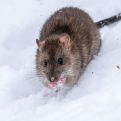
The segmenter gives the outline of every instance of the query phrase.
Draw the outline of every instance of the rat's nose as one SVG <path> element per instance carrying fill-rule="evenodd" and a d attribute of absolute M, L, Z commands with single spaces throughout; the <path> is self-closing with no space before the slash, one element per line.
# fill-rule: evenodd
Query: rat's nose
<path fill-rule="evenodd" d="M 55 80 L 55 78 L 53 77 L 51 77 L 49 78 L 50 82 L 54 82 Z"/>
<path fill-rule="evenodd" d="M 50 82 L 54 82 L 58 80 L 56 79 L 58 78 L 52 77 L 50 78 Z"/>
<path fill-rule="evenodd" d="M 55 78 L 53 77 L 51 77 L 51 82 L 53 82 Z"/>

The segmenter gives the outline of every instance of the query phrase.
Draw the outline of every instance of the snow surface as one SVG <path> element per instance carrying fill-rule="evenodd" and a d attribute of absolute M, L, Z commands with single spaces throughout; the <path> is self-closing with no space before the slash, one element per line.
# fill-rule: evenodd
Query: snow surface
<path fill-rule="evenodd" d="M 101 1 L 93 0 L 4 0 L 0 0 L 0 121 L 121 121 L 121 22 L 116 23 L 100 30 L 102 37 L 102 47 L 99 56 L 94 59 L 89 65 L 86 70 L 84 74 L 80 79 L 79 84 L 74 86 L 65 96 L 44 96 L 45 91 L 44 91 L 43 87 L 36 77 L 35 74 L 35 59 L 36 47 L 35 40 L 38 36 L 41 28 L 46 19 L 56 10 L 62 7 L 67 6 L 75 6 L 81 8 L 90 14 L 95 21 L 114 15 L 121 12 L 121 0 L 99 0 Z"/>

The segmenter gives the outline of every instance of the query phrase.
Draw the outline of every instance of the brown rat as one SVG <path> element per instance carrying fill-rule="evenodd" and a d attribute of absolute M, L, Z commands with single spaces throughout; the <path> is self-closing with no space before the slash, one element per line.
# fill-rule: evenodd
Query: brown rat
<path fill-rule="evenodd" d="M 36 66 L 37 74 L 42 77 L 44 77 L 42 81 L 44 85 L 48 87 L 48 85 L 52 82 L 57 82 L 62 79 L 65 79 L 65 85 L 71 87 L 78 82 L 79 78 L 86 67 L 94 55 L 98 54 L 101 44 L 99 30 L 95 23 L 92 20 L 88 14 L 82 10 L 81 10 L 77 8 L 67 7 L 69 8 L 63 8 L 55 12 L 45 23 L 40 33 L 39 39 L 36 40 L 38 47 L 36 57 Z"/>

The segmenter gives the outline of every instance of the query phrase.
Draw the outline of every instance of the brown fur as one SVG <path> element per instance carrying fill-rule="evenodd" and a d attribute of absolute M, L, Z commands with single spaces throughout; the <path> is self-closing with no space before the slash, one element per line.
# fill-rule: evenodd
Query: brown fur
<path fill-rule="evenodd" d="M 81 10 L 77 8 L 74 8 L 70 7 L 68 8 L 64 8 L 59 10 L 52 15 L 44 24 L 40 34 L 39 40 L 37 40 L 38 48 L 36 58 L 36 66 L 38 75 L 42 76 L 42 75 L 49 80 L 51 80 L 51 77 L 58 79 L 61 74 L 64 73 L 64 77 L 66 77 L 66 84 L 70 86 L 73 86 L 78 80 L 81 74 L 94 55 L 97 54 L 100 48 L 100 35 L 98 29 L 88 14 Z M 59 66 L 56 62 L 59 57 L 62 57 L 64 60 L 64 64 Z M 43 59 L 44 59 L 47 58 L 48 60 L 48 66 L 46 67 L 43 66 Z M 50 82 L 48 81 L 43 81 L 46 86 Z"/>

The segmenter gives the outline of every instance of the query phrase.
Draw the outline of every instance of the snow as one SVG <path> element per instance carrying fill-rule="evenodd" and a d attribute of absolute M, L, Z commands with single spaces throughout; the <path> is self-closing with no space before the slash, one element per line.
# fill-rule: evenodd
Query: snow
<path fill-rule="evenodd" d="M 38 36 L 41 28 L 46 19 L 56 10 L 63 7 L 68 6 L 75 6 L 81 8 L 90 14 L 95 21 L 112 16 L 121 12 L 121 0 L 103 0 L 99 1 L 95 0 L 65 0 L 50 0 L 23 0 L 19 1 L 13 0 L 0 0 L 0 121 L 82 121 L 121 121 L 121 52 L 121 33 L 121 22 L 118 22 L 112 25 L 107 26 L 100 30 L 102 38 L 102 45 L 101 50 L 98 56 L 94 58 L 87 68 L 85 72 L 81 77 L 79 83 L 72 88 L 66 95 L 62 96 L 45 96 L 45 90 L 41 83 L 35 75 L 35 63 L 36 45 L 35 40 Z"/>

